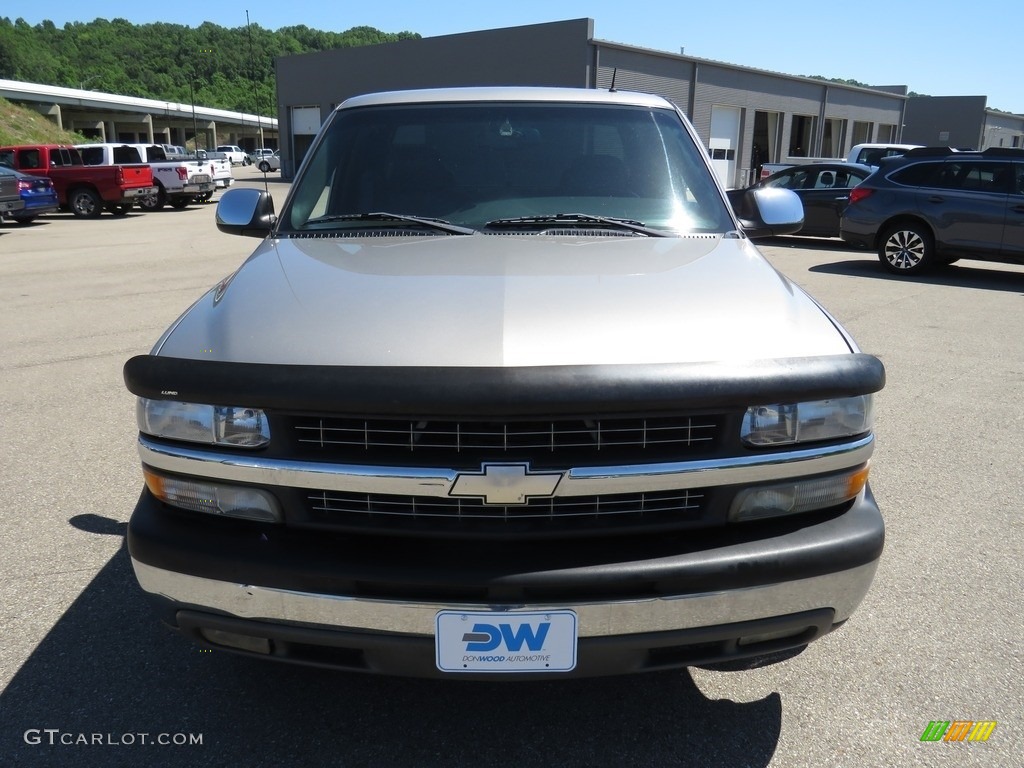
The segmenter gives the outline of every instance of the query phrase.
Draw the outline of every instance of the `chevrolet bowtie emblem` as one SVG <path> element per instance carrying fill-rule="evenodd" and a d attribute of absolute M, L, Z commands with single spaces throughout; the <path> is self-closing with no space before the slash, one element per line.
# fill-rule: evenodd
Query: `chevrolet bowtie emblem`
<path fill-rule="evenodd" d="M 452 497 L 469 497 L 482 498 L 485 504 L 502 505 L 526 504 L 529 497 L 547 497 L 552 496 L 563 475 L 558 472 L 548 472 L 530 473 L 528 464 L 484 464 L 480 473 L 459 473 L 449 493 Z"/>

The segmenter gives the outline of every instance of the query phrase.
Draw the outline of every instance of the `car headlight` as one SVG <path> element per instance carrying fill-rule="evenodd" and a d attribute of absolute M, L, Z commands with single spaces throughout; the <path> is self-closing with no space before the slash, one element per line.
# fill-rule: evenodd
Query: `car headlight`
<path fill-rule="evenodd" d="M 741 428 L 741 439 L 748 445 L 755 447 L 772 447 L 791 444 L 836 439 L 869 432 L 873 425 L 872 395 L 860 395 L 852 397 L 788 404 L 761 405 L 748 408 L 744 416 Z"/>
<path fill-rule="evenodd" d="M 228 406 L 218 406 L 143 398 L 139 398 L 137 404 L 137 419 L 140 432 L 168 439 L 245 448 L 259 448 L 270 442 L 269 424 L 265 412 L 259 409 Z"/>

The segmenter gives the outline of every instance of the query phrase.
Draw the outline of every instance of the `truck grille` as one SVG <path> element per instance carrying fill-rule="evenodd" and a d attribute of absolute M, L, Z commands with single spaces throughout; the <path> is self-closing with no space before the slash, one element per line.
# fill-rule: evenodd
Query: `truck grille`
<path fill-rule="evenodd" d="M 299 454 L 320 460 L 341 462 L 472 468 L 489 461 L 529 460 L 531 467 L 603 465 L 620 462 L 633 464 L 677 460 L 711 452 L 718 441 L 722 419 L 714 416 L 673 416 L 648 418 L 635 417 L 541 421 L 462 421 L 297 417 L 293 421 L 293 449 Z"/>
<path fill-rule="evenodd" d="M 597 496 L 538 498 L 521 505 L 489 505 L 475 499 L 318 491 L 307 494 L 307 511 L 313 524 L 388 531 L 396 533 L 418 529 L 446 534 L 456 529 L 477 533 L 489 531 L 502 534 L 517 530 L 548 534 L 560 530 L 571 533 L 612 528 L 620 532 L 645 527 L 686 527 L 700 521 L 705 497 L 703 490 L 682 490 Z"/>

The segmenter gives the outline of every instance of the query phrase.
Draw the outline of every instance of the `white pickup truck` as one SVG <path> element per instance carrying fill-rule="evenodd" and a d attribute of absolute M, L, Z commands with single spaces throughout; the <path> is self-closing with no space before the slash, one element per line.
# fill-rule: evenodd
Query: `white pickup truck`
<path fill-rule="evenodd" d="M 853 146 L 846 158 L 806 157 L 799 157 L 795 156 L 787 157 L 785 162 L 777 163 L 766 163 L 761 166 L 760 178 L 763 179 L 783 169 L 797 165 L 827 162 L 844 162 L 854 163 L 877 167 L 883 157 L 900 156 L 909 150 L 921 145 L 908 144 L 864 143 Z"/>
<path fill-rule="evenodd" d="M 210 173 L 216 189 L 225 189 L 233 185 L 234 181 L 232 168 L 233 164 L 225 153 L 199 149 L 192 158 Z M 197 200 L 204 202 L 212 198 L 213 191 Z"/>
<path fill-rule="evenodd" d="M 147 163 L 151 166 L 156 192 L 140 199 L 139 206 L 146 211 L 158 210 L 168 203 L 175 208 L 183 208 L 198 199 L 211 196 L 216 188 L 211 173 L 195 161 L 183 160 L 168 160 L 161 145 L 135 144 L 96 143 L 77 145 L 86 165 L 119 165 L 139 163 Z"/>
<path fill-rule="evenodd" d="M 216 147 L 216 151 L 224 153 L 228 158 L 232 164 L 249 165 L 251 161 L 247 153 L 238 145 L 220 145 Z"/>

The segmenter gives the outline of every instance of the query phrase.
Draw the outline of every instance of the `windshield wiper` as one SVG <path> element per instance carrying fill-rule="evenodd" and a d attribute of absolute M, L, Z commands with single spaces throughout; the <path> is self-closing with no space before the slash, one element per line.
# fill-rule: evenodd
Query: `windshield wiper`
<path fill-rule="evenodd" d="M 514 227 L 524 225 L 531 226 L 535 225 L 573 223 L 596 224 L 604 226 L 626 230 L 652 237 L 670 237 L 671 233 L 646 226 L 643 222 L 629 219 L 602 216 L 584 213 L 561 213 L 557 214 L 497 219 L 487 222 L 484 227 Z"/>
<path fill-rule="evenodd" d="M 414 224 L 442 231 L 450 234 L 465 235 L 477 234 L 477 230 L 456 225 L 442 219 L 384 212 L 369 212 L 365 213 L 326 215 L 310 219 L 305 223 L 310 224 L 351 221 L 390 221 Z"/>

